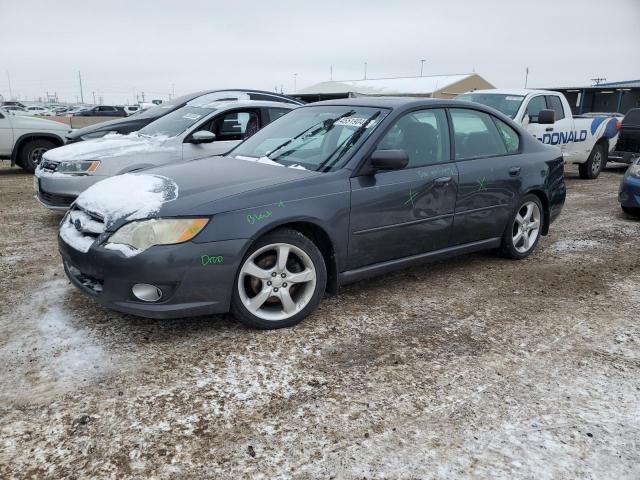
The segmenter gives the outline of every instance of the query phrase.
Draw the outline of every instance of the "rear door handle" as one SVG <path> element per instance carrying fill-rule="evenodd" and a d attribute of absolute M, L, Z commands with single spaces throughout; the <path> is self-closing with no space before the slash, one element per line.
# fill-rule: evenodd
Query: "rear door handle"
<path fill-rule="evenodd" d="M 441 177 L 434 179 L 434 182 L 435 186 L 440 187 L 444 186 L 448 184 L 452 181 L 452 177 L 450 176 L 446 177 Z"/>
<path fill-rule="evenodd" d="M 517 166 L 516 166 L 509 168 L 509 172 L 510 176 L 517 176 L 519 175 L 521 171 L 521 167 Z"/>

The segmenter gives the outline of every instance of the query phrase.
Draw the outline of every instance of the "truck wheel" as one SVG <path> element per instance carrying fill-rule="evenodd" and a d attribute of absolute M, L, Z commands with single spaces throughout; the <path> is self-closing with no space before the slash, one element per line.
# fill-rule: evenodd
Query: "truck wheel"
<path fill-rule="evenodd" d="M 586 163 L 579 164 L 579 174 L 582 179 L 596 179 L 607 164 L 607 153 L 602 143 L 597 143 L 594 147 Z"/>
<path fill-rule="evenodd" d="M 20 149 L 18 160 L 16 163 L 24 169 L 32 173 L 34 172 L 44 153 L 48 150 L 56 147 L 57 145 L 53 141 L 42 139 L 35 139 L 33 140 L 29 140 L 24 143 Z"/>

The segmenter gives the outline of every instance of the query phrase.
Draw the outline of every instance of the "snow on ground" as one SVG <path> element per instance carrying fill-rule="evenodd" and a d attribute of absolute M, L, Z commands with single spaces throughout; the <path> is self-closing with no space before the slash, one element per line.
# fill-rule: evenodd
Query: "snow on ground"
<path fill-rule="evenodd" d="M 601 244 L 600 242 L 592 240 L 561 240 L 553 244 L 551 248 L 554 252 L 566 252 L 577 251 L 594 248 Z"/>
<path fill-rule="evenodd" d="M 3 373 L 0 377 L 0 402 L 13 401 L 20 403 L 29 403 L 41 398 L 47 398 L 50 393 L 58 394 L 76 388 L 84 382 L 91 382 L 110 371 L 109 360 L 100 344 L 91 339 L 85 330 L 74 325 L 74 312 L 65 307 L 65 301 L 71 290 L 67 280 L 61 278 L 56 280 L 48 281 L 31 291 L 31 299 L 25 305 L 19 305 L 13 315 L 0 317 L 0 327 L 4 334 L 3 344 L 0 350 L 0 362 L 3 366 Z"/>

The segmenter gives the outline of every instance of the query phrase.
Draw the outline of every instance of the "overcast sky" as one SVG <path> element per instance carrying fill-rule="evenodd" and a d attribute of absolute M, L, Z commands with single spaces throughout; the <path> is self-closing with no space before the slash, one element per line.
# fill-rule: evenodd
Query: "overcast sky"
<path fill-rule="evenodd" d="M 363 63 L 368 62 L 368 78 L 415 76 L 420 74 L 420 59 L 426 59 L 424 75 L 476 72 L 498 87 L 523 87 L 526 66 L 530 67 L 529 86 L 562 86 L 591 84 L 590 78 L 603 77 L 610 81 L 640 79 L 640 0 L 514 1 L 404 0 L 243 1 L 174 1 L 0 0 L 0 94 L 9 97 L 9 76 L 13 95 L 30 100 L 56 91 L 61 100 L 75 101 L 79 96 L 78 71 L 82 72 L 85 102 L 93 102 L 93 91 L 107 103 L 135 102 L 135 94 L 144 91 L 147 100 L 199 90 L 226 87 L 293 90 L 296 72 L 298 89 L 329 79 L 332 64 L 334 80 L 363 78 Z"/>

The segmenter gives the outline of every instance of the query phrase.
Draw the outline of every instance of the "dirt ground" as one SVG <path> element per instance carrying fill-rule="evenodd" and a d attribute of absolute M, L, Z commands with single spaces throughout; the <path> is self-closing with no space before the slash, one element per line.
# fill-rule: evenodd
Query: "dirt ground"
<path fill-rule="evenodd" d="M 339 296 L 326 298 L 316 313 L 294 329 L 265 332 L 247 330 L 228 317 L 153 321 L 105 310 L 78 292 L 65 279 L 55 245 L 57 217 L 39 206 L 32 196 L 32 176 L 6 165 L 0 169 L 0 444 L 0 478 L 121 478 L 482 479 L 640 479 L 640 222 L 622 214 L 615 197 L 624 169 L 611 167 L 596 181 L 579 180 L 573 167 L 567 173 L 568 197 L 563 213 L 532 257 L 519 263 L 483 253 L 403 271 L 346 287 Z"/>

